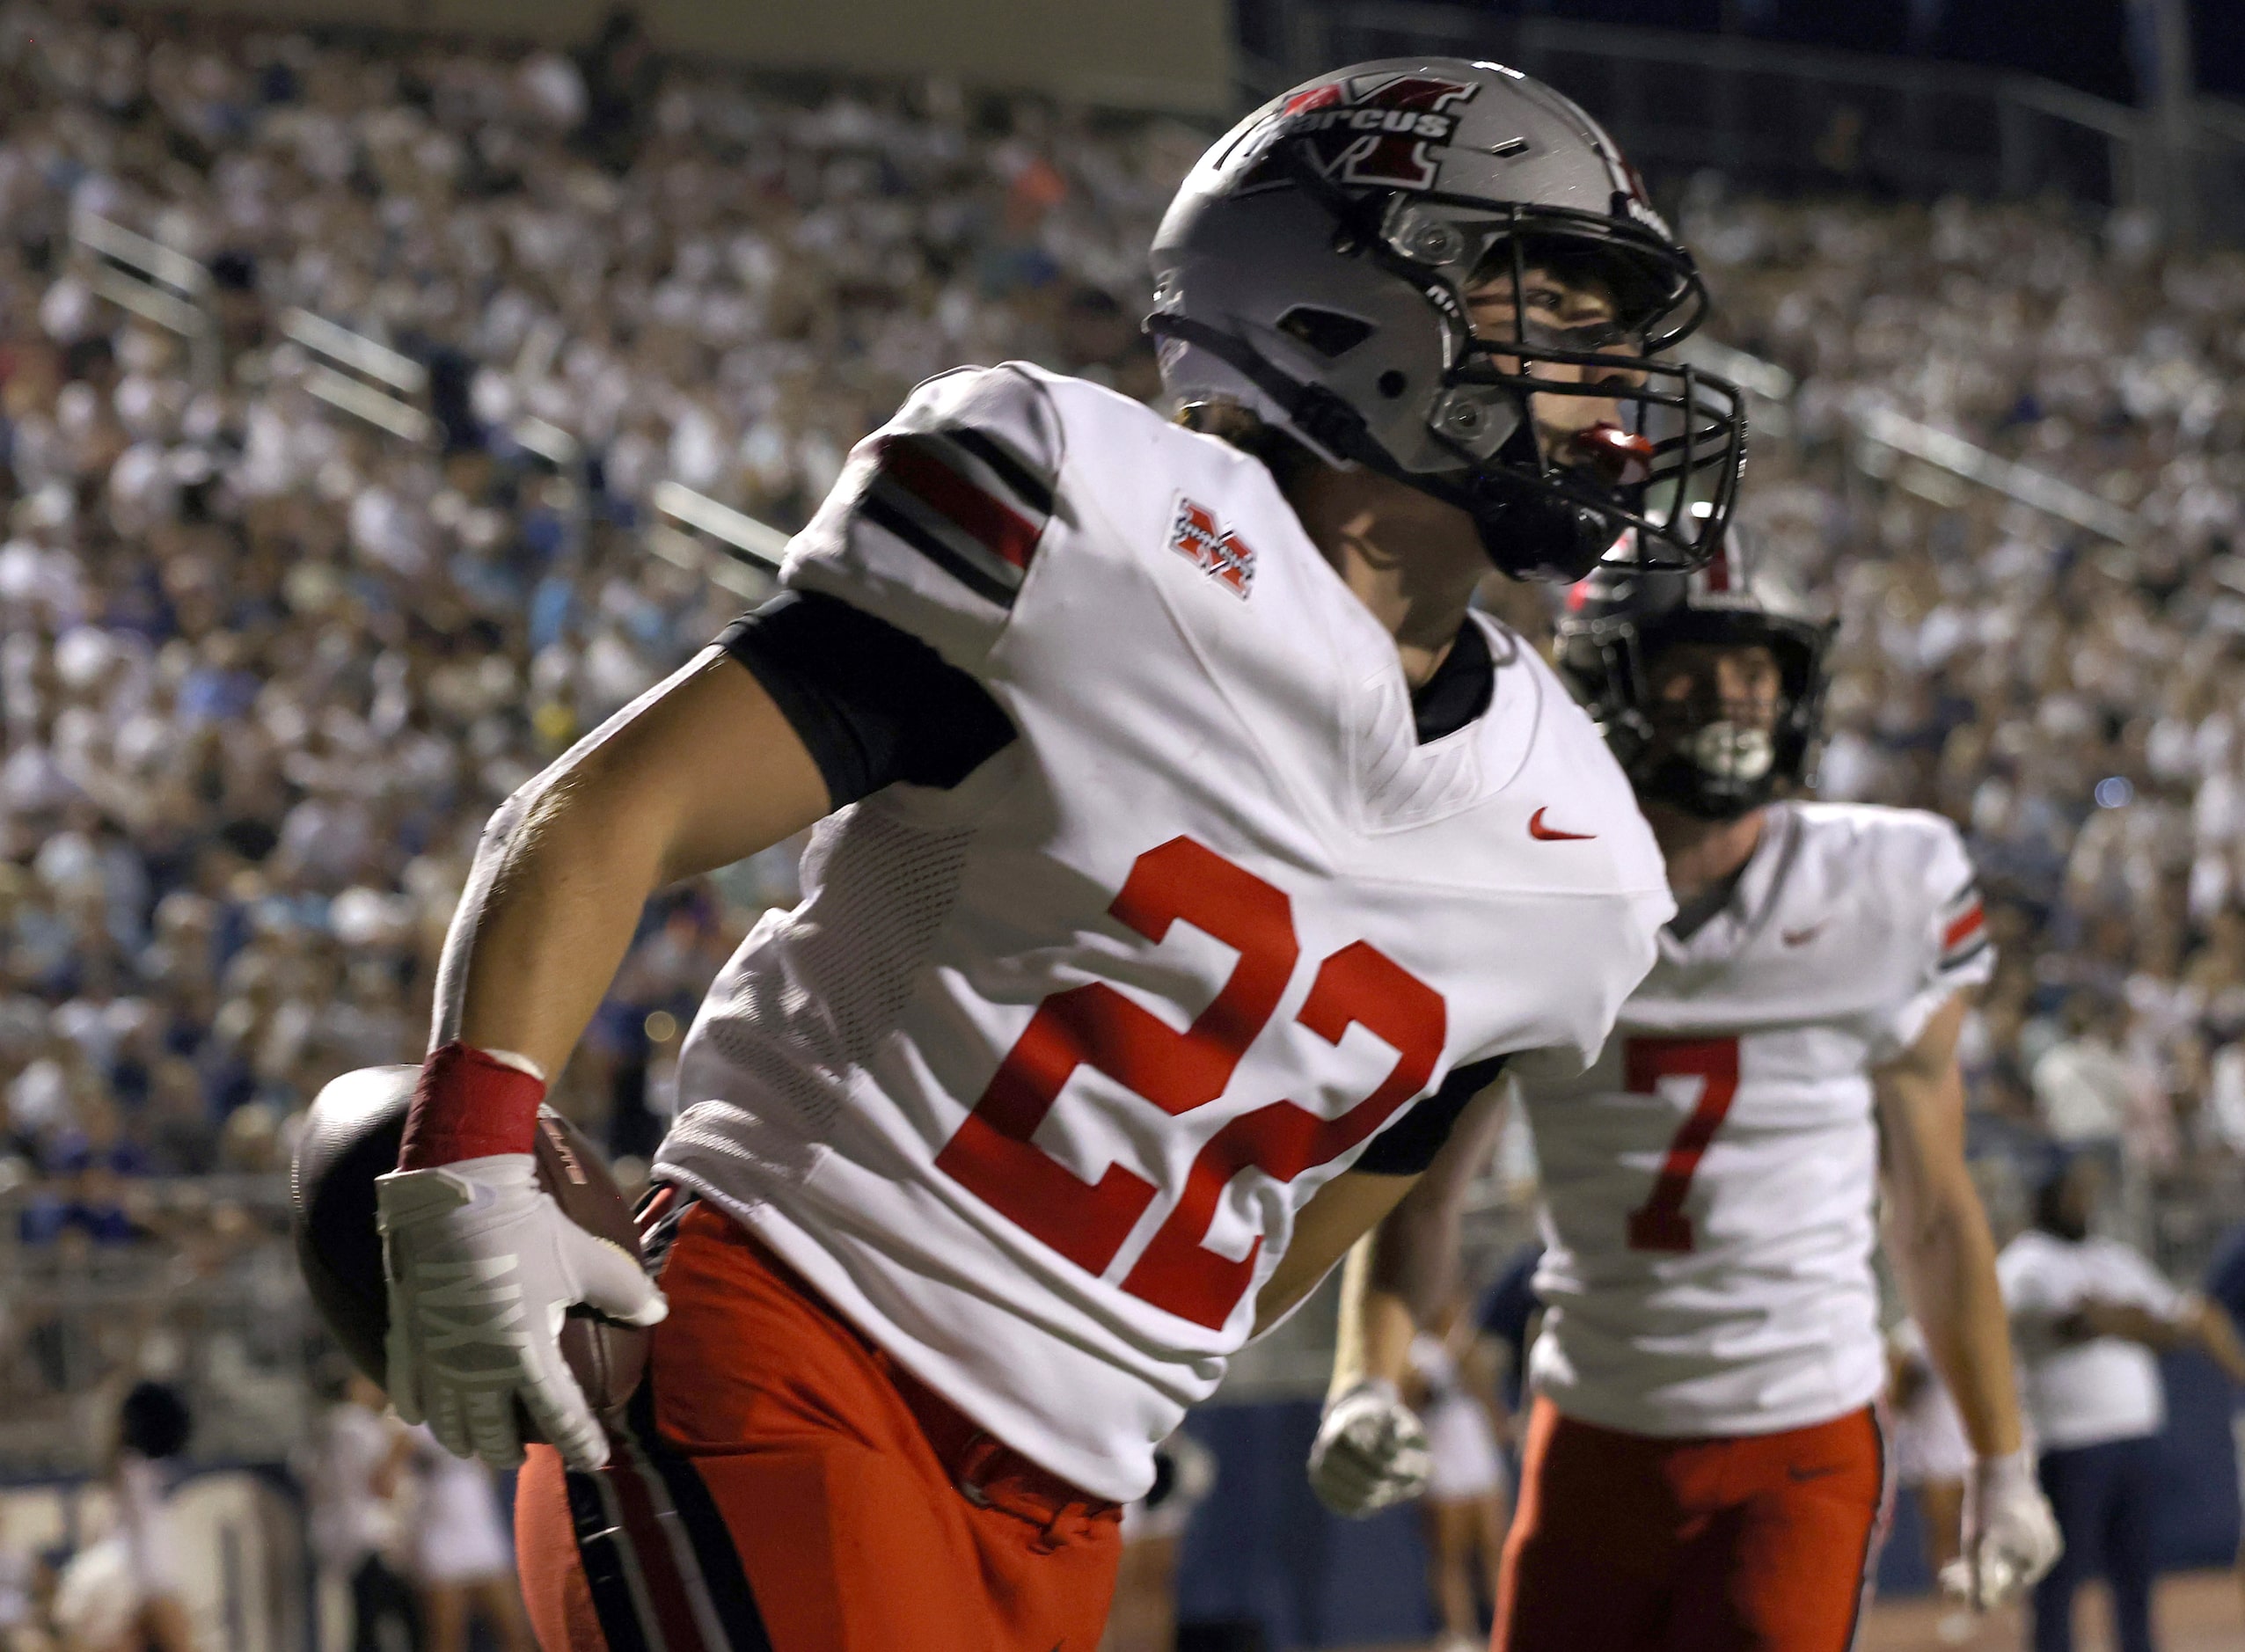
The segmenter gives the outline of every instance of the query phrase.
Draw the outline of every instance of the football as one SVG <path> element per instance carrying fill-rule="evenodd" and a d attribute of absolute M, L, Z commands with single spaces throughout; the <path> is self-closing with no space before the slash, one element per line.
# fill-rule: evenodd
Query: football
<path fill-rule="evenodd" d="M 362 1373 L 386 1387 L 384 1345 L 387 1319 L 381 1239 L 377 1225 L 375 1179 L 394 1168 L 419 1068 L 399 1065 L 362 1069 L 325 1085 L 312 1105 L 293 1162 L 290 1189 L 292 1229 L 300 1267 L 322 1319 Z M 541 1110 L 534 1157 L 539 1184 L 576 1224 L 640 1256 L 632 1210 L 596 1150 L 581 1130 L 549 1108 Z M 596 1414 L 614 1417 L 626 1405 L 645 1369 L 648 1333 L 579 1307 L 571 1309 L 559 1339 L 563 1356 Z"/>

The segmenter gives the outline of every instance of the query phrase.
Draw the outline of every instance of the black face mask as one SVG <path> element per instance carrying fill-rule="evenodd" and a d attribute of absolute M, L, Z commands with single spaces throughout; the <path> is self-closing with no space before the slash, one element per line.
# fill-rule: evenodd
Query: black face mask
<path fill-rule="evenodd" d="M 1520 485 L 1503 488 L 1485 485 L 1475 495 L 1472 511 L 1484 551 L 1496 568 L 1512 577 L 1571 583 L 1584 577 L 1599 564 L 1620 534 L 1620 522 L 1590 508 Z"/>
<path fill-rule="evenodd" d="M 1698 818 L 1719 822 L 1735 820 L 1771 801 L 1788 773 L 1784 731 L 1790 708 L 1781 706 L 1773 729 L 1742 728 L 1720 718 L 1700 724 L 1658 727 L 1627 767 L 1634 787 L 1642 800 L 1661 801 Z"/>
<path fill-rule="evenodd" d="M 1777 778 L 1773 771 L 1752 781 L 1739 781 L 1715 775 L 1680 755 L 1671 752 L 1656 761 L 1641 764 L 1631 775 L 1633 788 L 1642 800 L 1663 802 L 1696 818 L 1719 822 L 1736 820 L 1770 802 L 1775 795 Z"/>

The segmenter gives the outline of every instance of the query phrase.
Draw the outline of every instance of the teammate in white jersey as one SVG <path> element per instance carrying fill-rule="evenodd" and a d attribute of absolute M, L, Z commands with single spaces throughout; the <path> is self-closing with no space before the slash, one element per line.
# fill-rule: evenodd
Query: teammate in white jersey
<path fill-rule="evenodd" d="M 1965 1553 L 1982 1604 L 2033 1579 L 2055 1556 L 2055 1531 L 2024 1458 L 1993 1243 L 1963 1160 L 1963 1094 L 1954 1049 L 1970 995 L 1993 962 L 1971 866 L 1955 829 L 1927 813 L 1776 800 L 1777 787 L 1800 779 L 1817 736 L 1829 629 L 1752 590 L 1723 554 L 1691 577 L 1604 573 L 1577 588 L 1561 632 L 1561 663 L 1617 749 L 1662 846 L 1680 910 L 1597 1063 L 1576 1074 L 1530 1058 L 1514 1069 L 1539 1149 L 1546 1250 L 1535 1283 L 1547 1315 L 1529 1362 L 1533 1402 L 1493 1644 L 1513 1652 L 1841 1651 L 1849 1645 L 1885 1502 L 1887 1473 L 1874 1405 L 1885 1379 L 1872 1252 L 1881 1172 L 1888 1192 L 1888 1246 L 1939 1371 L 1957 1399 L 1974 1451 Z M 1411 1440 L 1381 1387 L 1409 1319 L 1405 1282 L 1454 1238 L 1450 1207 L 1481 1146 L 1465 1129 L 1376 1241 L 1386 1257 L 1349 1275 L 1359 1290 L 1313 1472 L 1327 1490 L 1362 1506 L 1398 1488 L 1378 1471 Z"/>
<path fill-rule="evenodd" d="M 1153 1444 L 1406 1189 L 1495 1062 L 1533 1050 L 1563 1070 L 1594 1056 L 1671 909 L 1655 845 L 1596 730 L 1539 658 L 1466 604 L 1487 570 L 1576 578 L 1633 525 L 1648 558 L 1687 567 L 1714 542 L 1743 450 L 1736 395 L 1658 355 L 1698 318 L 1700 283 L 1606 137 L 1557 93 L 1493 65 L 1412 58 L 1322 77 L 1248 118 L 1188 179 L 1155 244 L 1156 332 L 1183 424 L 1097 387 L 1017 364 L 940 376 L 864 444 L 786 559 L 783 595 L 568 755 L 496 818 L 447 950 L 435 1036 L 397 1174 L 384 1178 L 394 1400 L 457 1450 L 515 1459 L 517 1399 L 559 1449 L 531 1455 L 517 1503 L 524 1578 L 544 1645 L 1052 1650 L 1092 1646 L 1114 1574 L 1115 1506 L 1146 1489 Z M 653 888 L 758 850 L 821 818 L 800 908 L 762 923 L 713 985 L 681 1056 L 681 1115 L 655 1162 L 666 1303 L 630 1429 L 603 1438 L 543 1329 L 573 1300 L 648 1324 L 664 1299 L 565 1224 L 529 1180 L 531 1112 L 596 1005 Z M 1711 512 L 1660 510 L 1679 490 Z"/>

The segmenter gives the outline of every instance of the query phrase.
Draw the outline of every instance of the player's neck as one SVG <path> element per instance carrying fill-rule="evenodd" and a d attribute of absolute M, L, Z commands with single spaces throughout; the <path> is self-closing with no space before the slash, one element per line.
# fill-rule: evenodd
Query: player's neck
<path fill-rule="evenodd" d="M 1415 691 L 1433 675 L 1454 642 L 1474 589 L 1491 567 L 1466 515 L 1397 482 L 1364 471 L 1341 472 L 1320 465 L 1290 486 L 1287 495 L 1307 536 L 1354 596 L 1394 640 L 1406 683 Z"/>
<path fill-rule="evenodd" d="M 1758 848 L 1765 825 L 1765 811 L 1759 808 L 1731 821 L 1711 821 L 1657 802 L 1645 802 L 1642 809 L 1664 855 L 1671 892 L 1681 906 L 1736 881 Z"/>

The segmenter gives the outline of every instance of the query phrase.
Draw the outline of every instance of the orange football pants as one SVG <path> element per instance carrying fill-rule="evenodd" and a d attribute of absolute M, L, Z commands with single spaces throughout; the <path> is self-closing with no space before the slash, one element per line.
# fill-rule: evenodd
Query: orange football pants
<path fill-rule="evenodd" d="M 1889 1492 L 1883 1435 L 1869 1407 L 1822 1424 L 1759 1436 L 1672 1441 L 1613 1430 L 1563 1417 L 1547 1399 L 1537 1399 L 1529 1418 L 1516 1514 L 1500 1572 L 1492 1652 L 1847 1652 L 1884 1528 Z"/>
<path fill-rule="evenodd" d="M 518 1482 L 516 1531 L 523 1588 L 539 1645 L 549 1652 L 1094 1652 L 1107 1613 L 1120 1557 L 1119 1509 L 1054 1477 L 984 1433 L 865 1339 L 745 1229 L 707 1204 L 688 1204 L 660 1274 L 671 1312 L 653 1333 L 649 1368 L 624 1425 L 611 1426 L 611 1460 L 596 1473 L 567 1473 L 551 1448 L 534 1446 Z"/>

